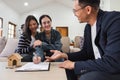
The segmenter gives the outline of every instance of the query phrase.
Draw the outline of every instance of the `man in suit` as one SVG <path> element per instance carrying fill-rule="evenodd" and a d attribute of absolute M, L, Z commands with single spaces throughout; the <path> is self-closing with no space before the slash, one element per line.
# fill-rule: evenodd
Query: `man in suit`
<path fill-rule="evenodd" d="M 80 79 L 78 80 L 120 80 L 120 12 L 113 11 L 109 12 L 105 11 L 102 11 L 99 6 L 100 4 L 100 0 L 74 0 L 74 7 L 73 11 L 75 15 L 78 19 L 80 23 L 82 23 L 87 22 L 84 33 L 84 39 L 85 37 L 83 49 L 81 51 L 73 53 L 68 54 L 64 53 L 62 55 L 62 52 L 54 50 L 51 50 L 51 52 L 55 53 L 50 57 L 45 57 L 48 59 L 45 61 L 49 61 L 54 60 L 60 58 L 65 58 L 66 60 L 58 66 L 67 70 L 68 80 L 77 80 L 77 76 L 80 75 Z"/>

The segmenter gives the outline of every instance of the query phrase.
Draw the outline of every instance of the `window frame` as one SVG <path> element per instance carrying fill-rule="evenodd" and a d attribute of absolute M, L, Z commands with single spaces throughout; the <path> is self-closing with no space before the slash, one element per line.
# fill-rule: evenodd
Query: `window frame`
<path fill-rule="evenodd" d="M 15 38 L 16 36 L 16 24 L 12 23 L 13 22 L 8 22 L 8 38 Z M 11 27 L 10 28 L 10 26 L 11 26 Z"/>
<path fill-rule="evenodd" d="M 0 23 L 1 21 L 0 25 L 0 29 L 4 28 L 3 27 L 3 19 L 4 18 L 0 17 Z"/>

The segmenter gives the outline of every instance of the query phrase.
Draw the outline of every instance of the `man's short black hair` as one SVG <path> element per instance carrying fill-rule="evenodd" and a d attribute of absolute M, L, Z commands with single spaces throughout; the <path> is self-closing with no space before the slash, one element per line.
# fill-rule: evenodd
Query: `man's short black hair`
<path fill-rule="evenodd" d="M 77 0 L 79 1 L 79 5 L 82 7 L 89 6 L 93 7 L 95 9 L 99 9 L 100 4 L 100 0 Z"/>

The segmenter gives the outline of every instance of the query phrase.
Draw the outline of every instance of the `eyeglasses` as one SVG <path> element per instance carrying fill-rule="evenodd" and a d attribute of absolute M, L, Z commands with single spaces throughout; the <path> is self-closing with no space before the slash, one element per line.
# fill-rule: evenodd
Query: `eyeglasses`
<path fill-rule="evenodd" d="M 86 6 L 83 7 L 76 10 L 74 8 L 73 11 L 75 13 L 79 11 L 80 10 L 84 9 Z"/>

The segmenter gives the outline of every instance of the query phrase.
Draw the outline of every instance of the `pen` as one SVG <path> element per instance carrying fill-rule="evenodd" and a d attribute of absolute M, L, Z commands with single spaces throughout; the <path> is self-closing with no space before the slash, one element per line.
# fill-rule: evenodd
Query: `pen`
<path fill-rule="evenodd" d="M 34 52 L 33 54 L 36 58 L 38 61 L 38 57 L 36 53 Z"/>

